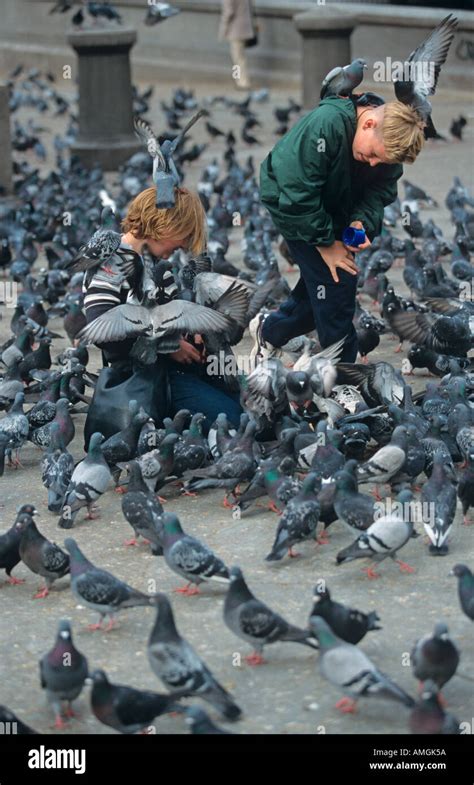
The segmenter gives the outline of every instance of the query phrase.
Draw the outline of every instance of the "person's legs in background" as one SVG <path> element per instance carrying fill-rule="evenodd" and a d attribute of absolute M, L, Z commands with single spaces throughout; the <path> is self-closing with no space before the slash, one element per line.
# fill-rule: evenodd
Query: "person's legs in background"
<path fill-rule="evenodd" d="M 247 60 L 244 42 L 243 40 L 230 40 L 230 49 L 233 66 L 238 66 L 239 70 L 239 76 L 235 80 L 237 86 L 246 89 L 250 89 L 250 82 L 248 74 Z"/>
<path fill-rule="evenodd" d="M 270 313 L 262 323 L 261 336 L 264 341 L 276 347 L 281 347 L 293 338 L 300 336 L 312 331 L 315 326 L 313 311 L 304 280 L 301 276 L 289 298 L 279 306 L 277 310 Z"/>
<path fill-rule="evenodd" d="M 358 277 L 338 268 L 339 283 L 335 283 L 327 266 L 316 248 L 301 241 L 289 241 L 288 244 L 292 257 L 299 266 L 306 288 L 314 317 L 314 321 L 321 345 L 324 349 L 347 335 L 341 357 L 342 362 L 355 362 L 358 350 L 357 335 L 352 322 L 355 310 L 357 283 Z"/>

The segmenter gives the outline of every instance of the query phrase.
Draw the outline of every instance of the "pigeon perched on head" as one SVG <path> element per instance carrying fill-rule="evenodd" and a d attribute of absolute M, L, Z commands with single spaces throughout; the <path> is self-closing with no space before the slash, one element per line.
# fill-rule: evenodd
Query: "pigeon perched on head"
<path fill-rule="evenodd" d="M 101 446 L 104 441 L 103 435 L 95 432 L 91 437 L 87 455 L 75 468 L 65 494 L 58 526 L 67 529 L 72 528 L 80 508 L 87 507 L 89 520 L 95 518 L 92 514 L 92 506 L 106 490 L 111 479 L 110 469 L 103 455 Z"/>
<path fill-rule="evenodd" d="M 351 64 L 343 67 L 337 66 L 328 73 L 323 80 L 320 95 L 321 100 L 331 95 L 338 96 L 347 96 L 351 95 L 354 89 L 363 81 L 364 71 L 368 66 L 366 61 L 360 57 L 351 62 Z"/>
<path fill-rule="evenodd" d="M 466 616 L 472 620 L 474 620 L 474 575 L 467 565 L 461 564 L 456 564 L 449 574 L 458 578 L 458 590 L 459 600 L 462 610 Z"/>
<path fill-rule="evenodd" d="M 129 686 L 112 683 L 103 670 L 96 670 L 92 673 L 91 708 L 93 713 L 100 722 L 124 734 L 132 734 L 146 729 L 152 725 L 154 719 L 166 713 L 175 712 L 182 713 L 186 710 L 177 704 L 180 697 L 189 693 L 185 691 L 179 694 L 170 695 L 135 689 Z"/>
<path fill-rule="evenodd" d="M 163 527 L 163 534 L 162 538 L 164 557 L 167 564 L 173 571 L 182 576 L 188 581 L 186 586 L 174 590 L 188 596 L 199 593 L 198 585 L 204 581 L 215 581 L 225 584 L 229 583 L 229 572 L 223 561 L 206 545 L 197 539 L 185 533 L 182 528 L 178 517 L 173 513 L 164 513 L 162 517 Z M 193 583 L 195 588 L 190 588 Z"/>
<path fill-rule="evenodd" d="M 64 543 L 66 548 L 70 555 L 71 565 L 71 590 L 80 602 L 100 614 L 99 624 L 89 625 L 89 629 L 101 629 L 103 621 L 107 615 L 109 619 L 107 631 L 113 628 L 115 614 L 125 608 L 150 605 L 152 597 L 144 594 L 125 583 L 107 571 L 94 566 L 86 557 L 72 538 L 67 538 Z"/>
<path fill-rule="evenodd" d="M 432 680 L 428 679 L 423 683 L 420 697 L 410 714 L 409 723 L 410 729 L 413 734 L 420 735 L 457 735 L 461 733 L 460 724 L 459 720 L 451 714 L 446 712 L 443 707 L 437 686 Z"/>
<path fill-rule="evenodd" d="M 346 696 L 335 705 L 343 712 L 355 712 L 357 700 L 363 697 L 375 697 L 394 700 L 408 707 L 414 706 L 414 700 L 402 689 L 378 669 L 366 655 L 354 645 L 347 643 L 338 637 L 324 619 L 318 616 L 311 616 L 310 621 L 310 628 L 319 641 L 320 650 L 319 665 L 322 676 L 341 690 Z"/>
<path fill-rule="evenodd" d="M 373 611 L 367 614 L 334 601 L 331 597 L 325 581 L 318 581 L 314 589 L 314 603 L 309 618 L 316 616 L 322 617 L 328 624 L 336 635 L 345 641 L 354 645 L 360 642 L 368 631 L 383 629 L 377 623 L 380 619 L 377 613 Z"/>
<path fill-rule="evenodd" d="M 413 531 L 413 514 L 411 508 L 413 494 L 407 490 L 403 490 L 398 496 L 395 511 L 377 518 L 371 526 L 351 545 L 340 551 L 337 555 L 337 565 L 345 562 L 360 558 L 369 558 L 377 562 L 383 561 L 389 556 L 398 563 L 401 571 L 406 572 L 413 572 L 413 568 L 396 558 L 398 552 L 411 538 Z M 380 576 L 369 566 L 366 570 L 368 578 L 376 578 Z"/>
<path fill-rule="evenodd" d="M 411 661 L 414 675 L 421 683 L 431 679 L 440 690 L 452 677 L 455 673 L 459 663 L 460 656 L 457 648 L 449 636 L 448 628 L 445 623 L 439 622 L 435 625 L 434 632 L 421 638 L 415 643 L 411 652 Z"/>
<path fill-rule="evenodd" d="M 231 631 L 239 637 L 253 646 L 254 652 L 245 658 L 246 662 L 251 665 L 258 665 L 264 662 L 262 655 L 264 646 L 278 641 L 299 643 L 317 649 L 317 644 L 309 630 L 304 630 L 294 626 L 255 597 L 247 586 L 242 573 L 239 567 L 233 566 L 230 571 L 230 583 L 224 604 L 224 621 Z"/>
<path fill-rule="evenodd" d="M 239 719 L 242 713 L 230 694 L 222 687 L 188 642 L 180 636 L 175 624 L 172 607 L 165 594 L 157 594 L 153 600 L 157 613 L 155 623 L 151 632 L 148 644 L 148 658 L 152 670 L 172 693 L 186 691 L 207 701 L 226 719 L 234 721 Z"/>
<path fill-rule="evenodd" d="M 19 547 L 19 552 L 22 560 L 31 571 L 45 578 L 45 587 L 34 595 L 35 598 L 43 598 L 47 596 L 54 581 L 64 576 L 70 572 L 69 556 L 58 546 L 51 542 L 40 533 L 33 519 L 36 509 L 31 513 L 25 512 L 18 516 L 18 520 L 22 528 L 22 534 Z"/>
<path fill-rule="evenodd" d="M 71 705 L 81 692 L 88 674 L 88 666 L 86 657 L 76 649 L 72 641 L 71 626 L 68 620 L 62 619 L 59 623 L 57 635 L 54 647 L 39 661 L 41 686 L 46 690 L 48 700 L 52 706 L 55 714 L 55 728 L 60 729 L 64 728 L 62 716 L 62 704 L 67 703 L 65 716 L 70 717 L 74 716 Z"/>
<path fill-rule="evenodd" d="M 412 107 L 417 113 L 424 125 L 425 138 L 433 138 L 436 134 L 431 115 L 432 108 L 430 102 L 426 99 L 430 95 L 434 95 L 441 68 L 445 61 L 459 21 L 449 13 L 427 37 L 409 56 L 405 64 L 409 72 L 406 79 L 395 81 L 395 93 L 397 100 Z"/>

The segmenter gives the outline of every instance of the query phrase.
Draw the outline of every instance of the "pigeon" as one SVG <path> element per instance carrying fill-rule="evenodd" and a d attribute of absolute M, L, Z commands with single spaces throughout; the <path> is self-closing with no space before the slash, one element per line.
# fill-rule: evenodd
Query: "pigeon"
<path fill-rule="evenodd" d="M 317 494 L 321 486 L 320 479 L 317 474 L 312 472 L 304 480 L 301 489 L 288 503 L 280 519 L 271 552 L 266 557 L 265 561 L 280 561 L 287 551 L 290 556 L 295 556 L 292 549 L 295 544 L 315 537 L 320 510 L 320 505 L 317 499 Z"/>
<path fill-rule="evenodd" d="M 353 90 L 359 86 L 363 79 L 364 71 L 368 66 L 366 61 L 360 57 L 351 62 L 351 64 L 343 67 L 338 66 L 334 68 L 327 74 L 323 80 L 320 95 L 321 100 L 332 95 L 337 96 L 348 96 L 352 94 Z"/>
<path fill-rule="evenodd" d="M 144 22 L 146 26 L 152 26 L 162 22 L 171 17 L 180 13 L 180 9 L 177 8 L 166 2 L 155 2 L 148 5 L 146 16 Z"/>
<path fill-rule="evenodd" d="M 110 206 L 105 206 L 102 211 L 101 216 L 101 227 L 96 231 L 85 245 L 81 247 L 77 254 L 66 267 L 73 273 L 87 271 L 94 271 L 108 262 L 118 249 L 121 243 L 121 234 L 117 232 L 112 228 L 115 224 L 115 218 L 113 210 Z"/>
<path fill-rule="evenodd" d="M 432 472 L 428 480 L 423 486 L 421 492 L 422 509 L 428 511 L 428 515 L 423 514 L 423 522 L 424 528 L 430 539 L 431 543 L 429 551 L 431 555 L 445 555 L 449 552 L 447 542 L 455 517 L 457 500 L 456 477 L 449 464 L 445 466 L 443 454 L 439 452 L 434 454 Z"/>
<path fill-rule="evenodd" d="M 401 374 L 389 363 L 381 361 L 376 363 L 360 364 L 338 363 L 336 367 L 338 373 L 337 380 L 338 384 L 350 384 L 359 388 L 368 406 L 375 407 L 381 404 L 400 404 L 403 399 L 405 383 Z"/>
<path fill-rule="evenodd" d="M 44 450 L 51 446 L 51 429 L 53 422 L 58 424 L 59 428 L 59 432 L 65 449 L 73 439 L 75 434 L 75 426 L 70 414 L 71 404 L 67 398 L 60 398 L 56 405 L 56 411 L 54 419 L 50 422 L 32 431 L 29 437 L 29 440 Z"/>
<path fill-rule="evenodd" d="M 219 684 L 205 664 L 187 641 L 180 636 L 175 624 L 172 607 L 165 594 L 156 594 L 153 600 L 157 610 L 156 619 L 148 641 L 148 657 L 151 669 L 173 694 L 184 690 L 209 702 L 225 719 L 234 721 L 239 719 L 242 713 L 230 694 Z"/>
<path fill-rule="evenodd" d="M 37 734 L 38 732 L 34 730 L 23 722 L 9 709 L 5 705 L 0 705 L 0 723 L 5 733 L 9 733 L 8 728 L 12 734 L 23 734 L 21 735 Z"/>
<path fill-rule="evenodd" d="M 443 377 L 451 371 L 453 361 L 459 365 L 463 369 L 469 367 L 471 361 L 467 358 L 453 357 L 438 352 L 422 345 L 415 344 L 410 347 L 407 357 L 412 368 L 426 368 L 433 376 Z"/>
<path fill-rule="evenodd" d="M 410 714 L 409 725 L 412 733 L 418 735 L 457 735 L 461 733 L 460 724 L 459 720 L 449 713 L 445 712 L 441 702 L 441 697 L 438 689 L 434 681 L 427 679 L 422 686 L 422 691 L 419 699 Z"/>
<path fill-rule="evenodd" d="M 396 561 L 402 572 L 414 572 L 413 568 L 396 558 L 398 552 L 408 541 L 412 535 L 413 529 L 413 515 L 411 507 L 413 496 L 409 490 L 403 490 L 398 496 L 395 511 L 377 518 L 371 526 L 355 540 L 353 544 L 342 550 L 337 554 L 336 561 L 337 565 L 359 558 L 369 558 L 377 562 L 383 561 L 389 556 Z M 380 576 L 369 566 L 366 570 L 368 578 L 376 578 Z"/>
<path fill-rule="evenodd" d="M 12 585 L 23 584 L 24 580 L 15 578 L 11 575 L 11 571 L 21 560 L 19 549 L 23 529 L 22 520 L 22 514 L 33 516 L 37 512 L 32 504 L 27 504 L 21 506 L 18 510 L 17 515 L 13 524 L 5 533 L 0 535 L 0 569 L 4 569 L 8 577 L 7 582 Z"/>
<path fill-rule="evenodd" d="M 438 622 L 435 626 L 433 634 L 426 635 L 415 643 L 411 652 L 411 662 L 414 675 L 421 683 L 430 680 L 434 682 L 439 690 L 450 680 L 457 670 L 460 657 L 458 649 L 449 637 L 448 627 L 442 622 Z"/>
<path fill-rule="evenodd" d="M 121 504 L 124 516 L 133 529 L 136 537 L 126 543 L 126 545 L 136 545 L 138 536 L 145 538 L 150 543 L 152 554 L 157 555 L 163 555 L 163 507 L 144 481 L 139 463 L 134 460 L 129 463 L 130 478 L 127 488 L 127 492 L 123 495 Z"/>
<path fill-rule="evenodd" d="M 91 709 L 96 718 L 102 723 L 121 733 L 131 734 L 150 728 L 155 718 L 170 712 L 184 712 L 177 702 L 181 696 L 187 694 L 186 691 L 170 695 L 135 689 L 129 686 L 110 682 L 107 676 L 103 670 L 95 670 L 91 675 L 92 682 L 91 699 Z"/>
<path fill-rule="evenodd" d="M 58 526 L 67 529 L 72 528 L 80 508 L 87 507 L 88 512 L 87 519 L 93 519 L 92 506 L 106 490 L 111 479 L 110 469 L 103 455 L 101 446 L 104 441 L 103 435 L 95 432 L 91 437 L 87 455 L 75 468 L 65 494 L 64 501 Z"/>
<path fill-rule="evenodd" d="M 235 566 L 230 569 L 230 583 L 224 604 L 224 620 L 228 628 L 236 635 L 253 646 L 254 652 L 244 659 L 250 665 L 259 665 L 265 662 L 262 655 L 264 646 L 280 641 L 298 643 L 317 649 L 317 644 L 311 632 L 294 626 L 255 597 L 249 589 L 239 567 Z"/>
<path fill-rule="evenodd" d="M 355 645 L 361 641 L 368 631 L 383 629 L 376 623 L 381 620 L 375 610 L 367 614 L 348 607 L 331 599 L 329 591 L 324 580 L 319 580 L 314 589 L 314 604 L 309 618 L 317 616 L 322 617 L 327 623 L 336 635 L 344 641 Z"/>
<path fill-rule="evenodd" d="M 359 483 L 371 482 L 381 484 L 389 482 L 397 473 L 405 463 L 407 444 L 406 429 L 402 426 L 397 426 L 393 432 L 390 443 L 382 447 L 366 462 L 357 468 L 357 478 Z"/>
<path fill-rule="evenodd" d="M 460 141 L 462 141 L 463 128 L 467 125 L 467 119 L 461 114 L 458 119 L 454 118 L 451 123 L 449 130 L 452 136 Z"/>
<path fill-rule="evenodd" d="M 109 623 L 105 630 L 110 631 L 114 624 L 114 615 L 123 608 L 150 605 L 152 598 L 133 588 L 105 570 L 94 566 L 86 557 L 72 538 L 67 538 L 64 544 L 71 557 L 71 590 L 78 600 L 89 608 L 96 611 L 100 614 L 99 624 L 89 625 L 90 630 L 102 629 L 102 623 L 107 615 L 109 618 Z"/>
<path fill-rule="evenodd" d="M 465 525 L 469 525 L 468 513 L 470 508 L 474 506 L 474 449 L 468 455 L 466 467 L 460 472 L 457 490 L 458 497 L 462 504 L 463 516 L 463 522 Z"/>
<path fill-rule="evenodd" d="M 0 446 L 3 445 L 3 452 L 7 452 L 11 457 L 11 451 L 15 450 L 16 456 L 12 463 L 17 466 L 21 466 L 19 458 L 19 453 L 28 436 L 29 428 L 29 424 L 26 416 L 23 411 L 23 405 L 25 397 L 23 392 L 18 392 L 15 396 L 14 402 L 9 410 L 7 415 L 0 421 Z"/>
<path fill-rule="evenodd" d="M 73 643 L 69 620 L 63 619 L 59 622 L 57 635 L 54 647 L 42 657 L 39 664 L 40 670 L 40 679 L 42 688 L 46 690 L 48 700 L 52 706 L 55 714 L 55 729 L 64 729 L 62 715 L 62 705 L 65 701 L 67 705 L 65 714 L 68 718 L 74 716 L 71 705 L 81 692 L 88 674 L 88 665 L 86 657 L 76 649 Z"/>
<path fill-rule="evenodd" d="M 392 320 L 392 329 L 396 328 L 398 336 L 402 339 L 409 340 L 414 343 L 423 345 L 437 352 L 457 357 L 462 357 L 471 349 L 473 341 L 468 322 L 462 316 L 449 316 L 415 311 L 399 311 L 394 314 Z"/>
<path fill-rule="evenodd" d="M 165 484 L 166 478 L 172 474 L 174 459 L 174 448 L 180 436 L 175 433 L 169 433 L 163 440 L 158 448 L 145 453 L 137 459 L 141 470 L 143 479 L 145 483 L 151 491 L 157 491 Z"/>
<path fill-rule="evenodd" d="M 101 448 L 101 453 L 105 461 L 110 468 L 117 490 L 121 489 L 118 485 L 121 472 L 120 463 L 125 463 L 135 458 L 137 453 L 138 441 L 142 427 L 149 419 L 148 414 L 142 409 L 136 411 L 137 401 L 129 401 L 129 410 L 131 417 L 129 424 L 123 429 L 103 441 Z"/>
<path fill-rule="evenodd" d="M 417 113 L 424 125 L 425 138 L 432 138 L 437 134 L 431 118 L 432 107 L 426 97 L 435 93 L 441 67 L 445 61 L 457 27 L 457 19 L 449 13 L 427 37 L 409 56 L 406 61 L 409 66 L 409 72 L 404 80 L 396 80 L 394 86 L 397 100 L 412 107 Z"/>
<path fill-rule="evenodd" d="M 181 337 L 187 333 L 205 334 L 210 333 L 225 334 L 232 325 L 230 318 L 219 311 L 187 301 L 175 299 L 167 303 L 149 308 L 128 303 L 111 308 L 96 318 L 80 331 L 77 337 L 82 344 L 95 344 L 99 345 L 141 336 L 145 336 L 149 345 L 145 347 L 141 343 L 140 350 L 150 350 L 140 358 L 146 364 L 154 363 L 157 351 L 164 353 L 171 353 L 178 350 Z M 226 305 L 226 308 L 232 316 L 231 308 Z M 240 316 L 240 304 L 237 316 Z"/>
<path fill-rule="evenodd" d="M 48 595 L 54 581 L 70 573 L 69 557 L 61 548 L 44 537 L 38 529 L 33 518 L 35 511 L 30 514 L 26 512 L 20 515 L 18 519 L 22 529 L 22 534 L 19 547 L 20 557 L 24 564 L 33 572 L 45 578 L 45 587 L 34 595 L 35 599 L 44 598 Z"/>
<path fill-rule="evenodd" d="M 458 594 L 461 607 L 464 613 L 469 619 L 474 620 L 474 576 L 469 567 L 463 564 L 456 564 L 449 574 L 458 578 Z"/>
<path fill-rule="evenodd" d="M 186 714 L 185 721 L 190 726 L 192 735 L 232 735 L 231 732 L 224 730 L 216 725 L 210 718 L 201 708 L 194 706 L 186 708 L 185 713 Z"/>
<path fill-rule="evenodd" d="M 376 509 L 376 502 L 371 496 L 359 493 L 356 473 L 357 461 L 351 460 L 346 463 L 345 468 L 334 475 L 335 489 L 333 503 L 334 509 L 339 519 L 343 521 L 351 530 L 366 531 L 374 521 Z"/>
<path fill-rule="evenodd" d="M 59 513 L 63 505 L 65 496 L 74 470 L 74 460 L 71 454 L 64 448 L 64 444 L 59 424 L 55 422 L 51 424 L 50 433 L 50 444 L 42 459 L 42 482 L 48 492 L 48 509 L 52 512 Z"/>
<path fill-rule="evenodd" d="M 228 569 L 220 558 L 216 556 L 210 548 L 195 538 L 185 533 L 182 528 L 178 517 L 173 513 L 164 513 L 162 517 L 163 527 L 163 537 L 162 537 L 164 557 L 167 564 L 173 571 L 182 576 L 188 581 L 186 586 L 173 590 L 189 596 L 199 593 L 198 585 L 204 581 L 214 581 L 226 584 L 229 582 L 229 573 Z"/>
<path fill-rule="evenodd" d="M 408 200 L 414 200 L 425 203 L 428 206 L 433 207 L 437 207 L 439 206 L 435 199 L 431 197 L 420 187 L 410 182 L 406 179 L 402 180 L 405 190 L 405 198 Z"/>
<path fill-rule="evenodd" d="M 393 700 L 410 708 L 414 706 L 414 700 L 407 693 L 380 671 L 365 654 L 355 646 L 344 641 L 336 635 L 328 624 L 321 616 L 311 616 L 310 621 L 310 628 L 319 641 L 320 651 L 319 666 L 322 676 L 341 690 L 346 695 L 335 706 L 345 713 L 352 713 L 356 711 L 356 701 L 363 697 L 375 697 Z"/>

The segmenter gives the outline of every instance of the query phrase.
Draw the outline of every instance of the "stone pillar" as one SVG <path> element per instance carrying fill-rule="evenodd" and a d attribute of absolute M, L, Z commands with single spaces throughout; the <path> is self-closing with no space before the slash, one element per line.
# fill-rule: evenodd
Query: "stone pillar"
<path fill-rule="evenodd" d="M 9 105 L 9 88 L 5 85 L 0 85 L 0 196 L 10 195 L 13 191 L 12 172 L 12 160 Z"/>
<path fill-rule="evenodd" d="M 136 31 L 130 28 L 110 29 L 101 28 L 74 32 L 68 35 L 68 41 L 78 55 L 79 83 L 79 132 L 76 141 L 72 146 L 72 152 L 76 153 L 85 165 L 90 166 L 98 163 L 106 170 L 114 170 L 142 147 L 133 130 L 131 74 L 129 52 L 136 40 Z"/>
<path fill-rule="evenodd" d="M 294 23 L 302 38 L 302 99 L 305 109 L 312 109 L 318 104 L 322 81 L 328 72 L 336 66 L 343 66 L 351 63 L 351 55 L 350 36 L 357 23 L 356 17 L 344 14 L 327 13 L 324 7 L 299 14 L 294 17 Z"/>

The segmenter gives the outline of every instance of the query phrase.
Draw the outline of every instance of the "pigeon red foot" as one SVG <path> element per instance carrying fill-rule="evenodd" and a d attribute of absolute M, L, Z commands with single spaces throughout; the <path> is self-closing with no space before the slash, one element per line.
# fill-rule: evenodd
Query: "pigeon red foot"
<path fill-rule="evenodd" d="M 264 664 L 266 662 L 262 655 L 257 652 L 255 652 L 250 655 L 247 655 L 244 659 L 247 664 L 252 666 L 256 666 Z"/>

